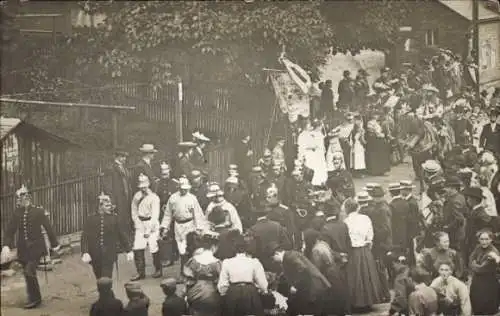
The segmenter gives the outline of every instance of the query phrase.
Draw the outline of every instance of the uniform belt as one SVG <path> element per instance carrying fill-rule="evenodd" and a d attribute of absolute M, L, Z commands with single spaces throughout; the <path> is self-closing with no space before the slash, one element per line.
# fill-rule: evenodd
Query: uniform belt
<path fill-rule="evenodd" d="M 139 218 L 138 216 L 139 220 L 144 221 L 150 221 L 151 219 L 151 217 L 149 217 L 139 216 Z"/>
<path fill-rule="evenodd" d="M 250 282 L 232 282 L 234 283 L 230 283 L 230 285 L 235 286 L 239 286 L 254 285 L 254 283 Z"/>
<path fill-rule="evenodd" d="M 175 222 L 179 224 L 183 224 L 193 221 L 193 218 L 188 218 L 190 219 L 175 219 Z"/>

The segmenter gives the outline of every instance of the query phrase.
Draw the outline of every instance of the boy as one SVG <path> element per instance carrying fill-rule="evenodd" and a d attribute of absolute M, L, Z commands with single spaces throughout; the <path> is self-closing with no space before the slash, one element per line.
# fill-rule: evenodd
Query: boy
<path fill-rule="evenodd" d="M 162 305 L 162 316 L 180 316 L 188 314 L 186 302 L 176 294 L 176 286 L 177 282 L 175 278 L 167 278 L 162 281 L 160 285 L 161 288 L 166 297 Z"/>
<path fill-rule="evenodd" d="M 97 286 L 99 297 L 97 301 L 91 305 L 90 316 L 118 316 L 122 315 L 123 311 L 123 305 L 121 301 L 115 297 L 112 288 L 112 279 L 105 277 L 101 277 L 97 282 Z"/>
<path fill-rule="evenodd" d="M 149 299 L 142 290 L 139 282 L 132 281 L 125 284 L 125 288 L 127 296 L 129 301 L 124 311 L 124 315 L 129 316 L 148 316 L 148 311 L 150 303 Z"/>

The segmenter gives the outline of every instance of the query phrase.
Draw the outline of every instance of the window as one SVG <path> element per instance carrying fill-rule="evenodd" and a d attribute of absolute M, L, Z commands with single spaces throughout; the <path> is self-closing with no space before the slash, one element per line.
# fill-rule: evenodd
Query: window
<path fill-rule="evenodd" d="M 438 44 L 438 30 L 436 29 L 430 29 L 432 30 L 427 30 L 425 34 L 425 45 L 428 46 L 437 46 Z"/>

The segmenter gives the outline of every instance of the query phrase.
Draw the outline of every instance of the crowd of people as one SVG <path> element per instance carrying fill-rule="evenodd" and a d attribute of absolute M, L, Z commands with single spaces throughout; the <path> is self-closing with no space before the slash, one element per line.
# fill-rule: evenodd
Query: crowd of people
<path fill-rule="evenodd" d="M 86 220 L 81 242 L 82 260 L 92 266 L 98 284 L 99 300 L 91 306 L 90 315 L 147 315 L 149 300 L 142 290 L 140 281 L 146 278 L 146 249 L 153 256 L 154 278 L 163 278 L 163 266 L 170 266 L 180 259 L 181 273 L 177 278 L 168 277 L 159 283 L 166 296 L 162 315 L 343 315 L 367 311 L 375 304 L 391 302 L 390 315 L 494 315 L 499 311 L 500 299 L 498 235 L 500 231 L 500 174 L 497 167 L 500 156 L 499 91 L 487 98 L 459 85 L 453 80 L 443 82 L 428 69 L 408 65 L 399 74 L 385 68 L 370 90 L 363 69 L 353 81 L 347 71 L 339 85 L 339 102 L 334 106 L 330 82 L 324 82 L 320 99 L 311 98 L 311 117 L 299 119 L 293 127 L 293 142 L 287 145 L 287 135 L 276 138 L 275 147 L 265 150 L 255 166 L 250 136 L 243 137 L 235 149 L 234 164 L 229 165 L 225 184 L 211 182 L 205 149 L 210 139 L 198 130 L 194 132 L 192 141 L 179 143 L 179 153 L 173 161 L 159 161 L 159 168 L 154 167 L 156 150 L 152 144 L 143 144 L 141 160 L 131 171 L 125 167 L 128 152 L 116 151 L 110 183 L 99 197 L 99 209 Z M 2 253 L 10 252 L 16 231 L 19 259 L 23 264 L 29 300 L 27 308 L 37 307 L 41 300 L 35 266 L 43 254 L 41 225 L 47 232 L 56 251 L 58 243 L 42 210 L 32 205 L 28 190 L 24 187 L 17 191 L 19 207 L 7 229 Z M 355 188 L 353 177 L 386 174 L 393 165 L 401 163 L 407 154 L 411 156 L 418 186 L 410 179 L 401 179 L 385 188 L 380 183 L 369 183 L 363 188 Z M 129 301 L 126 307 L 113 296 L 111 277 L 119 253 L 126 253 L 127 259 L 134 262 L 137 272 L 125 286 Z M 184 296 L 178 297 L 177 283 L 185 283 Z M 448 64 L 438 57 L 435 69 Z M 484 113 L 488 113 L 490 122 L 485 124 Z"/>

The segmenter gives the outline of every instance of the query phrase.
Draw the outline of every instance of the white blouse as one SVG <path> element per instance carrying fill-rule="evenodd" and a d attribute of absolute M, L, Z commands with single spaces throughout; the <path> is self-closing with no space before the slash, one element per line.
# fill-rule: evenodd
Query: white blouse
<path fill-rule="evenodd" d="M 243 254 L 237 254 L 235 257 L 226 259 L 222 262 L 222 266 L 217 287 L 218 287 L 219 292 L 223 297 L 226 293 L 231 283 L 253 283 L 259 290 L 263 292 L 267 291 L 268 284 L 263 266 L 258 259 L 251 258 Z"/>
<path fill-rule="evenodd" d="M 348 215 L 344 221 L 348 227 L 348 231 L 351 242 L 353 248 L 357 248 L 366 246 L 368 244 L 372 243 L 373 237 L 374 235 L 372 223 L 369 217 L 365 215 L 354 212 Z"/>

